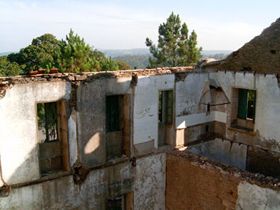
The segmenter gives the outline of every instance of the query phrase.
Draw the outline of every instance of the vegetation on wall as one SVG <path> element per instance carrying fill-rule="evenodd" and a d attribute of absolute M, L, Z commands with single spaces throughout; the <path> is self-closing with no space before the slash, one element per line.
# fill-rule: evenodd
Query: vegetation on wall
<path fill-rule="evenodd" d="M 167 18 L 167 22 L 160 25 L 158 30 L 159 34 L 158 39 L 158 44 L 156 45 L 148 38 L 146 38 L 146 46 L 149 47 L 152 57 L 150 57 L 149 62 L 150 67 L 175 66 L 184 66 L 196 64 L 201 57 L 201 52 L 202 48 L 197 47 L 197 34 L 193 30 L 189 35 L 189 31 L 186 23 L 181 24 L 180 16 L 173 13 Z"/>

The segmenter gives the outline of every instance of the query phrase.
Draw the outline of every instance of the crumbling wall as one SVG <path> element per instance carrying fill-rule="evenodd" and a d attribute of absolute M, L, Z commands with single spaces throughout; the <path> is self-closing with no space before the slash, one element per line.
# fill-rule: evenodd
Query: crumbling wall
<path fill-rule="evenodd" d="M 230 167 L 223 167 L 222 165 L 211 162 L 199 157 L 181 152 L 173 152 L 167 154 L 166 161 L 166 210 L 195 209 L 205 210 L 212 209 L 239 209 L 280 209 L 280 196 L 279 189 L 280 183 L 278 179 L 274 180 L 268 177 L 259 177 L 249 173 L 240 171 Z"/>
<path fill-rule="evenodd" d="M 216 122 L 224 124 L 226 123 L 227 116 L 224 110 L 221 108 L 212 107 L 213 103 L 221 103 L 217 100 L 222 97 L 218 95 L 211 96 L 210 88 L 209 73 L 199 73 L 196 72 L 192 73 L 188 73 L 185 77 L 181 78 L 176 81 L 176 125 L 177 133 L 176 144 L 177 146 L 186 145 L 194 141 L 199 140 L 206 140 L 211 137 L 207 136 L 215 133 L 215 125 L 211 124 Z M 196 134 L 192 135 L 192 131 L 199 131 L 200 134 L 194 133 Z M 204 129 L 207 125 L 210 128 Z"/>
<path fill-rule="evenodd" d="M 247 145 L 236 143 L 229 141 L 221 139 L 214 139 L 214 140 L 198 144 L 188 147 L 188 151 L 208 158 L 211 160 L 219 162 L 229 166 L 234 166 L 244 170 L 246 169 Z"/>
<path fill-rule="evenodd" d="M 236 208 L 238 210 L 252 209 L 257 210 L 261 210 L 265 209 L 270 210 L 275 210 L 280 209 L 280 194 L 279 190 L 275 190 L 263 187 L 258 186 L 247 182 L 241 182 L 238 187 L 238 198 Z"/>
<path fill-rule="evenodd" d="M 256 147 L 252 146 L 248 146 L 247 154 L 246 169 L 247 170 L 251 172 L 265 174 L 263 175 L 270 176 L 280 178 L 280 170 L 279 157 L 279 153 L 276 153 Z"/>
<path fill-rule="evenodd" d="M 200 166 L 198 162 L 193 162 L 184 157 L 167 154 L 167 159 L 166 163 L 167 167 L 166 176 L 166 209 L 169 210 L 201 209 L 199 210 L 213 209 L 217 210 L 222 209 L 235 209 L 237 197 L 237 188 L 239 181 L 238 177 L 231 176 L 211 167 L 206 164 Z"/>
<path fill-rule="evenodd" d="M 9 184 L 14 184 L 34 180 L 40 178 L 39 170 L 38 153 L 37 124 L 37 118 L 36 103 L 49 102 L 57 101 L 63 99 L 69 100 L 70 96 L 71 87 L 70 83 L 63 81 L 42 82 L 32 82 L 20 84 L 14 84 L 11 88 L 6 90 L 6 94 L 0 101 L 0 145 L 1 162 L 3 179 Z"/>
<path fill-rule="evenodd" d="M 91 209 L 106 210 L 106 200 L 132 192 L 134 196 L 134 209 L 164 209 L 165 203 L 165 154 L 158 154 L 145 157 L 136 160 L 136 169 L 129 161 L 90 171 L 84 182 L 79 185 L 74 184 L 72 176 L 67 176 L 40 183 L 17 188 L 12 188 L 9 196 L 0 198 L 0 209 L 6 210 L 11 209 L 28 209 L 32 210 L 43 209 Z"/>
<path fill-rule="evenodd" d="M 257 74 L 245 72 L 217 71 L 219 72 L 192 73 L 188 73 L 186 77 L 176 82 L 176 114 L 177 142 L 184 145 L 195 144 L 211 140 L 212 124 L 214 122 L 220 124 L 214 128 L 214 132 L 219 131 L 215 137 L 228 140 L 220 144 L 207 143 L 198 145 L 200 153 L 220 162 L 238 167 L 242 169 L 246 169 L 247 154 L 246 150 L 248 145 L 257 146 L 268 151 L 276 152 L 274 162 L 277 162 L 280 155 L 280 141 L 279 119 L 280 90 L 276 75 L 270 74 Z M 249 131 L 238 129 L 232 127 L 233 117 L 232 111 L 237 110 L 238 103 L 233 100 L 233 92 L 234 88 L 239 88 L 256 90 L 256 111 L 253 131 Z M 215 104 L 219 104 L 222 97 L 224 102 L 226 98 L 229 103 L 220 103 L 223 105 L 206 107 L 207 102 L 213 100 Z M 210 91 L 213 89 L 220 93 L 213 96 Z M 267 163 L 264 157 L 260 162 L 264 165 Z M 251 152 L 249 159 L 256 159 Z M 233 155 L 237 152 L 230 151 L 239 151 L 240 155 Z M 255 170 L 249 167 L 251 172 Z M 207 85 L 211 87 L 208 90 Z M 211 145 L 208 149 L 209 144 Z"/>
<path fill-rule="evenodd" d="M 165 210 L 165 195 L 166 159 L 166 154 L 162 153 L 163 154 L 154 155 L 147 158 L 142 158 L 137 161 L 135 182 L 134 205 L 134 210 L 151 210 L 160 209 Z"/>
<path fill-rule="evenodd" d="M 266 74 L 257 74 L 242 72 L 226 72 L 221 71 L 210 74 L 210 78 L 215 78 L 220 84 L 223 89 L 230 100 L 232 100 L 232 94 L 233 88 L 238 88 L 251 89 L 256 90 L 256 110 L 255 119 L 254 132 L 250 134 L 250 132 L 242 132 L 234 130 L 227 129 L 227 138 L 233 140 L 237 141 L 241 141 L 246 144 L 256 144 L 271 150 L 279 152 L 280 134 L 279 126 L 280 120 L 278 113 L 280 113 L 280 89 L 278 85 L 277 77 L 272 74 L 264 75 Z M 231 127 L 231 115 L 230 115 L 232 108 L 235 104 L 231 103 L 231 104 L 227 106 L 227 127 Z"/>
<path fill-rule="evenodd" d="M 32 210 L 43 209 L 105 209 L 106 202 L 106 198 L 108 193 L 108 175 L 107 168 L 102 170 L 91 171 L 88 176 L 85 182 L 80 186 L 74 184 L 72 176 L 62 177 L 64 178 L 58 178 L 54 180 L 34 185 L 31 185 L 11 190 L 9 197 L 2 197 L 0 200 L 0 209 L 28 209 Z"/>

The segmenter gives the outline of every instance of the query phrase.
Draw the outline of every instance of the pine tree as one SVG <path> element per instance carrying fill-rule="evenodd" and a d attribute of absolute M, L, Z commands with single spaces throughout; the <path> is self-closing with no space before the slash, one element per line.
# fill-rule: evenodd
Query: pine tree
<path fill-rule="evenodd" d="M 75 35 L 72 29 L 66 37 L 66 39 L 67 40 L 63 41 L 62 48 L 61 67 L 63 71 L 78 73 L 76 72 L 90 71 L 96 68 L 97 61 L 96 61 L 92 55 L 92 51 L 90 45 L 86 44 L 83 38 L 76 34 Z"/>
<path fill-rule="evenodd" d="M 175 15 L 172 11 L 172 13 L 167 19 L 166 23 L 161 24 L 158 31 L 159 33 L 157 46 L 153 44 L 149 38 L 146 38 L 146 46 L 149 47 L 152 57 L 149 58 L 150 67 L 160 67 L 167 66 L 165 67 L 176 66 L 183 66 L 192 65 L 196 63 L 201 57 L 201 50 L 203 49 L 197 47 L 197 34 L 193 30 L 190 36 L 189 34 L 188 28 L 186 23 L 181 24 L 181 21 L 179 15 Z"/>

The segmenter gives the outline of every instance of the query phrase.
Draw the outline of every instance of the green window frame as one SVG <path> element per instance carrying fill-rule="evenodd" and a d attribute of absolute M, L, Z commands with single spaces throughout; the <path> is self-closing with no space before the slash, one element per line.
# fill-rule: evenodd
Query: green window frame
<path fill-rule="evenodd" d="M 256 100 L 256 91 L 254 90 L 243 89 L 239 89 L 238 92 L 238 110 L 237 117 L 241 119 L 251 119 L 255 120 L 255 116 Z"/>
<path fill-rule="evenodd" d="M 166 90 L 164 91 L 160 91 L 159 93 L 159 97 L 158 118 L 160 123 L 167 124 L 173 124 L 173 90 Z"/>
<path fill-rule="evenodd" d="M 121 96 L 117 95 L 112 95 L 110 96 L 106 96 L 106 131 L 109 132 L 120 131 L 121 129 L 121 124 L 120 119 L 121 121 Z"/>

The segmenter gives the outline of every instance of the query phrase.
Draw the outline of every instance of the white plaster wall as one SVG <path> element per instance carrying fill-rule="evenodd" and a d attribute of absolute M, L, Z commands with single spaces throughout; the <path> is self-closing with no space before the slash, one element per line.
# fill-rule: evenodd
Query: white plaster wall
<path fill-rule="evenodd" d="M 177 117 L 190 114 L 195 114 L 199 112 L 198 106 L 205 84 L 209 84 L 208 81 L 208 77 L 209 77 L 208 73 L 191 73 L 186 76 L 185 80 L 176 82 L 176 115 Z"/>
<path fill-rule="evenodd" d="M 158 141 L 158 95 L 160 90 L 169 90 L 174 89 L 174 74 L 170 75 L 148 76 L 139 76 L 137 86 L 135 87 L 134 106 L 134 117 L 133 134 L 134 144 L 143 143 L 149 141 L 154 140 L 155 146 L 157 149 Z"/>
<path fill-rule="evenodd" d="M 50 181 L 34 185 L 24 187 L 16 189 L 13 189 L 8 197 L 1 197 L 0 202 L 0 209 L 6 210 L 11 209 L 25 209 L 34 210 L 43 209 L 41 210 L 48 209 L 102 209 L 102 206 L 104 206 L 104 201 L 98 198 L 100 194 L 104 195 L 104 191 L 106 190 L 104 182 L 104 170 L 97 170 L 90 173 L 85 183 L 81 187 L 74 184 L 72 176 L 65 177 Z"/>
<path fill-rule="evenodd" d="M 120 164 L 110 167 L 91 171 L 84 182 L 80 185 L 75 185 L 72 176 L 68 176 L 45 182 L 15 189 L 12 189 L 8 197 L 0 197 L 0 210 L 19 209 L 26 209 L 31 210 L 46 209 L 82 209 L 92 209 L 105 210 L 106 199 L 109 191 L 108 184 L 114 184 L 114 180 L 118 181 L 131 178 L 134 178 L 134 184 L 132 188 L 134 191 L 134 210 L 141 210 L 145 209 L 150 210 L 165 210 L 165 170 L 166 154 L 158 154 L 142 158 L 137 160 L 136 164 L 136 168 L 133 168 L 129 162 Z"/>
<path fill-rule="evenodd" d="M 25 84 L 15 84 L 12 88 L 7 90 L 5 97 L 0 100 L 0 149 L 3 179 L 9 184 L 13 184 L 38 179 L 40 176 L 39 172 L 38 157 L 37 125 L 36 103 L 41 102 L 50 102 L 62 99 L 69 99 L 71 89 L 71 85 L 66 82 L 59 81 L 57 82 L 36 82 Z"/>
<path fill-rule="evenodd" d="M 263 140 L 268 141 L 273 140 L 280 144 L 280 131 L 279 127 L 280 121 L 280 91 L 277 80 L 276 76 L 271 74 L 266 75 L 260 74 L 246 73 L 236 72 L 238 73 L 230 72 L 218 72 L 214 73 L 210 73 L 210 77 L 218 80 L 229 99 L 231 100 L 232 96 L 232 88 L 236 87 L 237 88 L 254 89 L 257 91 L 256 106 L 255 131 L 258 131 Z"/>
<path fill-rule="evenodd" d="M 239 184 L 238 189 L 238 198 L 237 202 L 236 207 L 237 210 L 245 210 L 243 209 L 250 210 L 279 210 L 280 208 L 280 192 L 271 189 L 265 188 L 255 185 L 249 183 L 244 181 Z"/>
<path fill-rule="evenodd" d="M 104 81 L 106 85 L 106 94 L 126 94 L 130 93 L 130 87 L 131 77 L 122 77 L 118 78 L 113 78 L 107 79 Z"/>
<path fill-rule="evenodd" d="M 216 112 L 212 112 L 208 115 L 205 113 L 198 113 L 199 101 L 203 90 L 209 78 L 217 81 L 221 86 L 229 100 L 232 101 L 232 92 L 233 88 L 238 88 L 253 89 L 257 91 L 256 108 L 255 131 L 258 131 L 263 140 L 272 142 L 273 140 L 280 144 L 280 131 L 279 127 L 280 121 L 280 90 L 276 76 L 272 74 L 265 75 L 261 74 L 256 74 L 243 72 L 219 71 L 220 72 L 202 73 L 192 73 L 188 74 L 185 80 L 176 82 L 176 125 L 178 129 L 203 123 L 213 121 L 226 122 L 229 126 L 231 122 L 230 113 Z"/>
<path fill-rule="evenodd" d="M 209 87 L 209 73 L 189 73 L 184 80 L 176 82 L 176 128 L 181 129 L 205 123 L 214 121 L 225 122 L 226 120 L 226 114 L 221 112 L 215 111 L 208 113 L 199 111 L 200 102 L 201 98 L 205 91 L 205 88 Z"/>
<path fill-rule="evenodd" d="M 179 129 L 187 128 L 188 127 L 197 125 L 209 122 L 217 121 L 218 122 L 226 123 L 227 115 L 226 113 L 217 111 L 213 111 L 208 114 L 206 113 L 199 113 L 187 115 L 176 117 L 176 128 Z"/>
<path fill-rule="evenodd" d="M 122 78 L 101 78 L 84 83 L 80 85 L 77 91 L 77 104 L 78 108 L 77 117 L 77 124 L 78 142 L 79 146 L 78 149 L 80 154 L 81 162 L 89 167 L 93 167 L 102 164 L 106 163 L 106 95 L 118 95 L 131 94 L 131 90 L 130 86 L 131 78 L 126 76 L 126 78 L 120 77 Z"/>
<path fill-rule="evenodd" d="M 257 82 L 257 98 L 256 117 L 255 130 L 257 130 L 261 133 L 259 134 L 268 141 L 273 139 L 280 143 L 280 131 L 279 127 L 280 123 L 280 90 L 275 75 L 267 75 L 266 77 L 259 75 Z"/>
<path fill-rule="evenodd" d="M 154 155 L 147 158 L 142 158 L 138 160 L 137 159 L 135 183 L 134 200 L 134 210 L 165 210 L 165 201 L 166 165 L 166 153 L 161 153 L 163 154 Z"/>
<path fill-rule="evenodd" d="M 78 157 L 78 153 L 77 138 L 77 123 L 76 125 L 77 120 L 76 111 L 72 108 L 70 117 L 68 121 L 68 141 L 70 142 L 69 145 L 69 150 L 71 155 L 69 156 L 70 162 L 70 166 L 74 165 Z"/>

